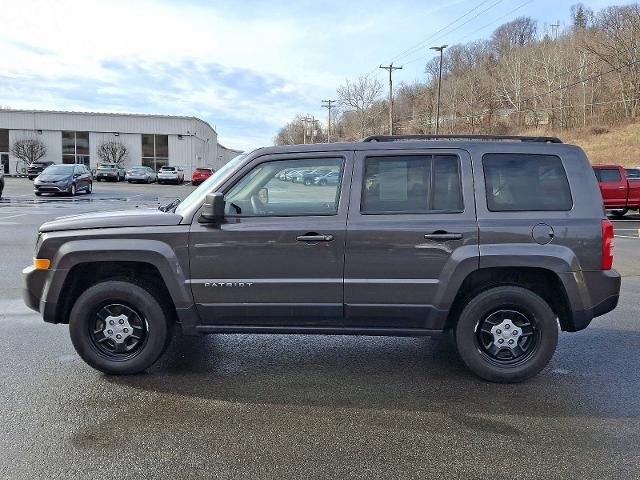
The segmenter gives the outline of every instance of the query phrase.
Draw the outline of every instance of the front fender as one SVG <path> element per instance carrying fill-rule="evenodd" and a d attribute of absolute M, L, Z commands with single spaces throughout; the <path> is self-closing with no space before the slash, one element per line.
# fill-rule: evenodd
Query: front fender
<path fill-rule="evenodd" d="M 125 262 L 148 263 L 157 268 L 170 294 L 176 308 L 188 308 L 193 302 L 190 292 L 186 286 L 186 276 L 174 250 L 166 243 L 156 240 L 128 239 L 124 241 L 120 239 L 85 239 L 66 242 L 59 248 L 52 259 L 51 272 L 43 290 L 42 301 L 54 304 L 63 293 L 62 289 L 66 279 L 72 268 L 80 264 L 98 262 Z"/>

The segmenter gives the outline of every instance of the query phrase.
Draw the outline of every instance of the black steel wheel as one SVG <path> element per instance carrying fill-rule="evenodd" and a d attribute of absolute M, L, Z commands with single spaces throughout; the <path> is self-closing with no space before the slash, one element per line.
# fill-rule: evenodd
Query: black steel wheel
<path fill-rule="evenodd" d="M 89 333 L 95 347 L 104 355 L 115 361 L 121 361 L 136 355 L 141 350 L 148 335 L 148 324 L 142 314 L 130 306 L 119 303 L 107 303 L 99 308 L 91 315 L 92 320 L 88 322 Z"/>
<path fill-rule="evenodd" d="M 552 357 L 558 342 L 558 324 L 556 315 L 545 300 L 530 290 L 516 286 L 499 286 L 481 292 L 470 299 L 460 313 L 455 329 L 456 346 L 461 358 L 468 368 L 483 379 L 495 382 L 508 383 L 523 381 L 536 375 L 546 366 Z"/>
<path fill-rule="evenodd" d="M 83 360 L 94 368 L 108 374 L 132 374 L 142 372 L 151 366 L 163 353 L 170 339 L 169 314 L 155 296 L 143 287 L 126 281 L 113 280 L 101 282 L 85 290 L 74 303 L 69 318 L 69 324 L 71 339 L 76 350 Z"/>
<path fill-rule="evenodd" d="M 501 309 L 489 314 L 479 322 L 476 331 L 478 346 L 482 353 L 486 355 L 489 360 L 494 362 L 498 365 L 514 365 L 527 359 L 535 350 L 537 339 L 537 332 L 534 319 L 530 319 L 526 314 L 516 310 L 509 310 Z"/>

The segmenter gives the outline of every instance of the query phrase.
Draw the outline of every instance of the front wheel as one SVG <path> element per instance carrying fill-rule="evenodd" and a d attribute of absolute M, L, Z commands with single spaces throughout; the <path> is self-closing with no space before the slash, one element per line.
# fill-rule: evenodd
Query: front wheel
<path fill-rule="evenodd" d="M 77 193 L 76 185 L 74 184 L 72 184 L 69 191 L 70 196 L 75 197 Z"/>
<path fill-rule="evenodd" d="M 137 285 L 122 281 L 104 281 L 91 287 L 81 294 L 73 306 L 69 319 L 69 326 L 72 343 L 80 357 L 93 368 L 108 374 L 132 374 L 142 372 L 155 363 L 165 350 L 170 338 L 170 330 L 165 311 L 155 297 L 147 290 Z"/>
<path fill-rule="evenodd" d="M 92 182 L 89 182 L 88 186 L 86 190 L 87 195 L 92 193 Z"/>
<path fill-rule="evenodd" d="M 461 358 L 470 370 L 485 380 L 502 383 L 511 383 L 523 381 L 536 375 L 548 364 L 556 348 L 558 339 L 558 327 L 556 316 L 546 301 L 530 290 L 514 286 L 500 286 L 483 291 L 469 301 L 461 313 L 455 329 L 456 345 Z"/>

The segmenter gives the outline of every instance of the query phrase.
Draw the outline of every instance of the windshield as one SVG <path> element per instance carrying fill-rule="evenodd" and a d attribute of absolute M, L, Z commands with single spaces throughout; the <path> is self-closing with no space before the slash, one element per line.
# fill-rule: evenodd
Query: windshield
<path fill-rule="evenodd" d="M 205 194 L 210 193 L 211 187 L 242 163 L 249 153 L 244 153 L 235 157 L 210 176 L 197 188 L 188 195 L 178 206 L 174 212 L 181 215 L 191 207 L 194 203 L 201 202 Z"/>
<path fill-rule="evenodd" d="M 111 169 L 116 168 L 116 165 L 114 164 L 99 164 L 98 167 L 98 169 Z"/>
<path fill-rule="evenodd" d="M 43 172 L 43 174 L 52 175 L 68 175 L 72 174 L 74 169 L 74 165 L 53 165 L 46 168 Z"/>

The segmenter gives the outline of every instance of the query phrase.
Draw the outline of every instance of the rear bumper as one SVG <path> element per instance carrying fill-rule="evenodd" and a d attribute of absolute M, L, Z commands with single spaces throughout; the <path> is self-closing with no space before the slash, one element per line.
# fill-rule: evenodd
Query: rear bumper
<path fill-rule="evenodd" d="M 582 273 L 585 287 L 583 293 L 581 302 L 577 299 L 570 299 L 572 304 L 582 303 L 582 308 L 573 308 L 573 313 L 563 327 L 565 331 L 575 332 L 586 328 L 594 318 L 604 315 L 615 309 L 618 305 L 621 282 L 621 276 L 616 270 L 608 270 L 606 271 L 594 271 Z"/>

